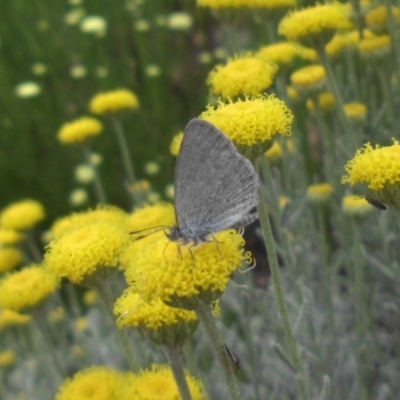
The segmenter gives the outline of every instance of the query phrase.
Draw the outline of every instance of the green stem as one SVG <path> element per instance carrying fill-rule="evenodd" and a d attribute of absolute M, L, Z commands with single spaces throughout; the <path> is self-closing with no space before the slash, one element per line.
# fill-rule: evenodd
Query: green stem
<path fill-rule="evenodd" d="M 119 119 L 112 118 L 112 122 L 116 136 L 119 149 L 121 154 L 122 160 L 127 178 L 127 186 L 130 190 L 129 192 L 132 193 L 131 189 L 135 182 L 135 176 L 132 163 L 128 145 L 126 139 L 124 131 L 121 123 Z M 134 198 L 135 204 L 139 199 Z"/>
<path fill-rule="evenodd" d="M 124 328 L 120 329 L 117 325 L 113 311 L 114 302 L 112 294 L 110 285 L 108 279 L 99 279 L 96 284 L 96 288 L 98 291 L 105 305 L 107 312 L 112 320 L 117 332 L 118 337 L 122 346 L 126 358 L 132 371 L 135 372 L 139 370 L 132 347 L 131 346 L 127 332 Z"/>
<path fill-rule="evenodd" d="M 32 230 L 28 230 L 26 233 L 26 241 L 29 251 L 30 255 L 31 255 L 33 260 L 37 263 L 41 263 L 42 261 L 42 255 L 40 250 L 35 240 Z"/>
<path fill-rule="evenodd" d="M 67 376 L 65 369 L 58 356 L 57 351 L 57 347 L 53 337 L 47 323 L 44 305 L 38 307 L 33 311 L 32 316 L 38 328 L 42 335 L 44 340 L 49 354 L 55 370 L 60 378 L 60 382 L 64 380 Z"/>
<path fill-rule="evenodd" d="M 192 400 L 192 398 L 186 378 L 183 367 L 181 353 L 181 346 L 177 345 L 169 345 L 164 347 L 164 351 L 167 358 L 169 364 L 172 370 L 174 378 L 179 390 L 180 395 L 183 400 Z"/>
<path fill-rule="evenodd" d="M 212 313 L 211 306 L 199 298 L 195 312 L 209 339 L 215 355 L 220 365 L 225 382 L 231 399 L 236 400 L 240 400 L 241 398 L 235 375 L 232 369 L 232 365 L 225 348 L 224 343 L 219 333 Z"/>
<path fill-rule="evenodd" d="M 98 202 L 104 204 L 107 202 L 104 189 L 102 184 L 98 170 L 98 167 L 94 165 L 90 162 L 90 149 L 87 145 L 83 145 L 82 148 L 83 153 L 85 162 L 92 166 L 92 167 L 94 171 L 94 180 L 93 182 L 96 195 Z"/>
<path fill-rule="evenodd" d="M 297 370 L 298 376 L 297 380 L 301 398 L 303 400 L 309 399 L 308 389 L 304 374 L 304 368 L 299 349 L 298 344 L 292 330 L 282 282 L 281 278 L 273 236 L 268 216 L 267 207 L 263 200 L 265 197 L 264 189 L 260 188 L 260 202 L 258 206 L 258 211 L 266 247 L 271 274 L 274 291 L 275 300 L 277 304 L 280 318 L 282 322 L 287 347 L 289 351 L 290 360 Z"/>
<path fill-rule="evenodd" d="M 391 92 L 391 85 L 389 81 L 390 75 L 387 74 L 385 66 L 380 63 L 375 66 L 375 70 L 377 74 L 384 94 L 385 102 L 388 106 L 389 123 L 391 124 L 395 121 L 396 115 L 396 109 L 395 105 L 393 101 L 393 96 Z"/>
<path fill-rule="evenodd" d="M 367 394 L 368 392 L 366 385 L 366 361 L 364 353 L 363 349 L 367 334 L 366 321 L 368 311 L 366 306 L 366 302 L 364 286 L 365 277 L 364 276 L 364 268 L 362 264 L 361 238 L 360 227 L 356 221 L 353 225 L 353 251 L 354 273 L 355 300 L 356 306 L 356 317 L 357 355 L 360 391 L 361 398 L 368 398 Z"/>
<path fill-rule="evenodd" d="M 327 73 L 330 87 L 334 95 L 336 102 L 336 108 L 338 112 L 340 121 L 341 121 L 346 135 L 351 136 L 353 144 L 357 149 L 357 139 L 352 128 L 348 118 L 344 110 L 344 103 L 341 96 L 331 65 L 330 61 L 325 49 L 325 45 L 323 44 L 317 48 L 318 53 Z"/>

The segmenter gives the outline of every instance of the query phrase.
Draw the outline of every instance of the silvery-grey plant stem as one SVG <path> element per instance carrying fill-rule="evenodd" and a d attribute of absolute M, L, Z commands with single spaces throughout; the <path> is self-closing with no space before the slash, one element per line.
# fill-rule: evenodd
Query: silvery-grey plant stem
<path fill-rule="evenodd" d="M 191 396 L 189 388 L 185 375 L 182 363 L 181 349 L 181 345 L 168 345 L 164 347 L 164 352 L 167 358 L 168 362 L 170 366 L 182 400 L 192 400 L 192 396 Z"/>
<path fill-rule="evenodd" d="M 262 187 L 260 189 L 260 202 L 258 206 L 258 212 L 260 220 L 265 243 L 267 251 L 272 280 L 274 291 L 275 300 L 277 304 L 280 318 L 282 322 L 286 343 L 289 353 L 291 363 L 295 366 L 298 375 L 297 380 L 300 393 L 300 398 L 303 400 L 309 399 L 308 387 L 306 382 L 303 365 L 297 341 L 294 336 L 290 320 L 280 273 L 273 235 L 268 215 L 267 207 L 263 199 L 266 197 Z"/>
<path fill-rule="evenodd" d="M 233 371 L 230 359 L 229 359 L 222 339 L 217 328 L 210 304 L 206 303 L 203 300 L 199 299 L 195 311 L 200 323 L 203 327 L 207 335 L 215 355 L 220 365 L 225 383 L 227 387 L 231 400 L 240 400 L 241 398 L 235 375 Z"/>

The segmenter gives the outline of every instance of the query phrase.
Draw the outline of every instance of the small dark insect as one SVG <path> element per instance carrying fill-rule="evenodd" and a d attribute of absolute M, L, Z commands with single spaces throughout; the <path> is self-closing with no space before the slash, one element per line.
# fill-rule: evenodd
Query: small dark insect
<path fill-rule="evenodd" d="M 385 210 L 388 208 L 385 205 L 379 202 L 368 195 L 366 195 L 365 198 L 371 205 L 380 210 Z"/>
<path fill-rule="evenodd" d="M 239 358 L 233 350 L 229 345 L 225 343 L 224 346 L 228 355 L 232 362 L 239 371 L 241 368 L 241 363 Z"/>

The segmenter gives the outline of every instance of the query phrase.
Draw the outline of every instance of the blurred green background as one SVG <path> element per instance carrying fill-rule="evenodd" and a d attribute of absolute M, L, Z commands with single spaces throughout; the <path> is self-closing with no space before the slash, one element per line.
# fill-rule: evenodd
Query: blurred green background
<path fill-rule="evenodd" d="M 69 211 L 68 195 L 77 185 L 74 179 L 74 168 L 81 160 L 81 154 L 75 146 L 62 146 L 57 140 L 57 132 L 62 124 L 89 113 L 88 102 L 98 92 L 123 88 L 133 90 L 139 97 L 140 109 L 134 112 L 126 112 L 121 116 L 138 179 L 145 178 L 144 165 L 146 161 L 156 161 L 160 167 L 160 173 L 149 179 L 153 187 L 163 195 L 164 186 L 173 181 L 174 158 L 168 153 L 171 138 L 184 127 L 188 120 L 203 111 L 207 101 L 206 77 L 215 61 L 214 51 L 219 45 L 213 26 L 215 22 L 208 10 L 198 10 L 195 1 L 156 1 L 81 1 L 75 0 L 54 2 L 41 0 L 27 2 L 16 0 L 3 3 L 0 20 L 0 209 L 11 202 L 30 197 L 43 203 L 48 213 L 48 221 Z M 124 176 L 116 142 L 110 125 L 104 118 L 105 130 L 93 143 L 93 150 L 100 153 L 104 160 L 100 170 L 109 202 L 127 208 L 131 207 L 123 185 Z M 107 23 L 103 34 L 82 32 L 84 17 L 100 16 Z M 175 12 L 187 12 L 193 23 L 184 29 L 176 29 L 168 23 Z M 16 92 L 17 85 L 35 81 L 42 90 L 37 96 L 21 97 Z M 96 204 L 93 196 L 89 205 Z"/>

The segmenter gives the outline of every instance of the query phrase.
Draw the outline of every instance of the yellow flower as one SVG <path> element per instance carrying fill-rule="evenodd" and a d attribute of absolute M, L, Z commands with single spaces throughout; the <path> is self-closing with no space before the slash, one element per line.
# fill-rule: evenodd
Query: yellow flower
<path fill-rule="evenodd" d="M 153 205 L 147 205 L 141 208 L 137 209 L 127 217 L 127 226 L 129 231 L 138 231 L 145 230 L 149 228 L 157 228 L 161 226 L 167 227 L 172 226 L 176 224 L 175 211 L 174 205 L 170 203 L 166 202 L 160 202 Z"/>
<path fill-rule="evenodd" d="M 4 367 L 11 366 L 16 363 L 16 355 L 13 351 L 9 350 L 8 351 L 4 351 L 0 352 L 0 367 Z"/>
<path fill-rule="evenodd" d="M 124 374 L 116 370 L 106 366 L 93 366 L 77 372 L 72 378 L 67 378 L 59 389 L 59 390 L 54 400 L 117 400 L 121 399 L 121 394 L 125 379 Z"/>
<path fill-rule="evenodd" d="M 87 330 L 89 326 L 89 324 L 87 318 L 81 317 L 77 319 L 76 319 L 74 323 L 75 330 L 79 332 L 83 332 Z"/>
<path fill-rule="evenodd" d="M 11 273 L 0 281 L 0 306 L 15 311 L 19 311 L 33 307 L 45 300 L 48 296 L 57 290 L 59 285 L 58 281 L 54 275 L 40 265 L 34 265 L 17 272 Z"/>
<path fill-rule="evenodd" d="M 301 97 L 299 93 L 293 86 L 289 85 L 286 88 L 286 92 L 288 97 L 291 101 L 295 103 L 295 102 L 299 102 L 301 99 Z"/>
<path fill-rule="evenodd" d="M 327 43 L 331 38 L 336 30 L 345 30 L 351 28 L 351 23 L 347 15 L 346 7 L 339 3 L 329 3 L 327 4 L 321 4 L 304 9 L 295 11 L 288 13 L 280 23 L 278 30 L 279 34 L 285 36 L 287 40 L 294 41 L 298 41 L 313 46 L 320 43 Z"/>
<path fill-rule="evenodd" d="M 336 101 L 334 95 L 330 92 L 323 92 L 318 95 L 318 102 L 320 107 L 322 111 L 333 111 L 336 107 Z M 312 99 L 308 99 L 306 103 L 307 109 L 310 111 L 315 111 L 315 107 L 314 100 Z"/>
<path fill-rule="evenodd" d="M 204 297 L 204 301 L 211 303 L 220 297 L 226 286 L 233 271 L 238 268 L 244 259 L 249 261 L 250 255 L 244 253 L 241 247 L 244 242 L 243 237 L 231 230 L 218 233 L 215 237 L 216 241 L 199 245 L 194 247 L 186 246 L 180 246 L 174 243 L 170 243 L 165 236 L 157 237 L 140 252 L 136 253 L 130 263 L 129 267 L 125 272 L 127 283 L 131 285 L 134 292 L 140 293 L 144 300 L 148 302 L 158 298 L 169 304 L 191 310 L 192 301 L 196 302 L 198 296 Z"/>
<path fill-rule="evenodd" d="M 24 325 L 30 322 L 32 318 L 28 315 L 21 314 L 15 311 L 7 309 L 0 309 L 0 330 L 2 330 L 6 328 L 15 326 Z"/>
<path fill-rule="evenodd" d="M 174 136 L 170 145 L 170 151 L 172 155 L 177 156 L 179 153 L 180 149 L 184 134 L 183 132 L 179 132 L 178 134 Z"/>
<path fill-rule="evenodd" d="M 65 310 L 64 308 L 60 306 L 50 311 L 48 315 L 48 320 L 53 323 L 57 323 L 63 320 L 65 320 L 64 319 L 66 315 Z"/>
<path fill-rule="evenodd" d="M 391 48 L 392 40 L 389 35 L 379 35 L 381 36 L 376 36 L 365 39 L 359 42 L 358 47 L 361 56 L 368 59 L 377 60 L 387 57 L 391 52 Z"/>
<path fill-rule="evenodd" d="M 399 141 L 393 140 L 393 145 L 381 147 L 378 144 L 375 148 L 369 143 L 365 144 L 362 148 L 358 149 L 353 159 L 346 164 L 345 169 L 347 173 L 342 179 L 343 184 L 348 183 L 352 186 L 358 183 L 366 184 L 368 190 L 368 195 L 375 201 L 381 203 L 398 207 L 400 204 L 400 147 Z"/>
<path fill-rule="evenodd" d="M 210 87 L 211 92 L 226 98 L 231 98 L 239 96 L 243 94 L 253 95 L 257 95 L 263 92 L 272 85 L 273 79 L 277 69 L 275 65 L 261 59 L 249 55 L 239 58 L 229 59 L 227 65 L 217 65 L 208 76 L 207 83 Z"/>
<path fill-rule="evenodd" d="M 14 245 L 20 242 L 25 238 L 24 234 L 13 229 L 8 229 L 0 228 L 0 245 Z"/>
<path fill-rule="evenodd" d="M 386 5 L 382 5 L 366 13 L 365 17 L 365 21 L 368 27 L 373 31 L 377 33 L 382 33 L 387 30 L 388 18 L 388 8 Z M 391 12 L 393 20 L 397 22 L 400 20 L 400 8 L 393 6 L 391 6 Z"/>
<path fill-rule="evenodd" d="M 34 200 L 28 199 L 17 202 L 11 204 L 4 209 L 3 210 L 0 215 L 0 225 L 3 229 L 24 230 L 30 229 L 34 227 L 38 222 L 42 221 L 45 217 L 45 212 L 44 208 L 40 202 Z"/>
<path fill-rule="evenodd" d="M 181 398 L 171 370 L 168 365 L 152 365 L 150 369 L 141 371 L 138 375 L 129 374 L 124 384 L 125 391 L 119 400 L 130 400 L 134 399 L 153 400 L 157 399 L 168 400 L 176 400 Z M 204 391 L 203 384 L 198 380 L 185 371 L 185 377 L 187 381 L 191 395 L 192 400 L 206 400 L 207 397 Z M 56 400 L 65 400 L 56 398 Z"/>
<path fill-rule="evenodd" d="M 342 209 L 344 213 L 350 216 L 358 218 L 363 217 L 369 214 L 373 211 L 373 206 L 363 197 L 355 195 L 348 195 L 343 197 L 342 202 Z"/>
<path fill-rule="evenodd" d="M 102 115 L 103 114 L 116 112 L 121 110 L 130 109 L 135 109 L 139 108 L 139 102 L 137 97 L 132 91 L 125 89 L 118 89 L 118 90 L 101 93 L 98 94 L 93 97 L 90 102 L 90 111 L 96 114 Z"/>
<path fill-rule="evenodd" d="M 94 290 L 88 290 L 84 293 L 83 298 L 83 302 L 86 306 L 90 306 L 94 305 L 99 302 L 98 301 L 99 297 L 98 293 Z"/>
<path fill-rule="evenodd" d="M 103 17 L 95 15 L 90 15 L 81 20 L 80 24 L 80 28 L 82 32 L 90 34 L 93 34 L 99 37 L 101 37 L 105 35 L 107 28 L 107 22 Z"/>
<path fill-rule="evenodd" d="M 283 153 L 282 147 L 281 146 L 279 142 L 275 141 L 274 140 L 273 144 L 270 149 L 266 151 L 265 155 L 269 161 L 273 163 L 277 161 L 282 157 Z"/>
<path fill-rule="evenodd" d="M 319 92 L 325 88 L 326 84 L 326 72 L 323 66 L 319 64 L 304 67 L 298 70 L 291 74 L 290 80 L 295 89 L 300 93 L 304 94 L 308 94 L 312 93 Z"/>
<path fill-rule="evenodd" d="M 15 94 L 17 97 L 24 98 L 30 98 L 38 96 L 41 92 L 42 91 L 41 86 L 37 83 L 33 81 L 27 81 L 21 83 L 16 86 L 15 90 Z"/>
<path fill-rule="evenodd" d="M 347 48 L 347 49 L 356 48 L 361 39 L 360 34 L 358 30 L 354 30 L 350 32 L 340 33 L 336 34 L 329 43 L 325 46 L 327 54 L 332 57 L 338 57 L 342 55 L 343 50 Z M 363 29 L 363 37 L 364 39 L 376 36 L 368 29 Z"/>
<path fill-rule="evenodd" d="M 189 30 L 192 26 L 193 22 L 192 16 L 189 13 L 181 11 L 177 11 L 179 12 L 173 12 L 167 16 L 166 25 L 170 30 L 181 31 L 185 31 Z"/>
<path fill-rule="evenodd" d="M 129 235 L 124 224 L 113 222 L 106 220 L 99 220 L 99 221 L 78 227 L 66 233 L 59 238 L 52 241 L 47 247 L 44 262 L 45 266 L 60 278 L 65 277 L 75 283 L 81 283 L 84 279 L 90 279 L 93 274 L 98 270 L 107 273 L 112 273 L 114 269 L 118 266 L 120 255 L 129 241 Z M 91 283 L 87 280 L 84 284 Z"/>
<path fill-rule="evenodd" d="M 114 313 L 120 316 L 117 321 L 119 327 L 137 327 L 156 331 L 166 327 L 183 324 L 197 320 L 196 314 L 192 311 L 188 311 L 183 309 L 168 306 L 159 299 L 155 299 L 148 302 L 144 301 L 140 295 L 127 289 L 116 302 L 114 308 Z"/>
<path fill-rule="evenodd" d="M 262 47 L 255 55 L 257 57 L 267 61 L 271 61 L 280 66 L 285 66 L 290 64 L 296 59 L 302 59 L 312 61 L 316 61 L 318 57 L 315 50 L 304 47 L 297 43 L 293 42 L 282 42 L 278 43 L 274 43 L 267 46 Z"/>
<path fill-rule="evenodd" d="M 269 9 L 284 8 L 288 8 L 296 6 L 296 0 L 197 0 L 198 6 L 204 7 L 208 7 L 216 9 L 223 8 L 239 8 L 243 7 L 252 8 L 265 8 Z"/>
<path fill-rule="evenodd" d="M 346 114 L 350 121 L 356 122 L 365 121 L 367 114 L 367 108 L 365 104 L 361 103 L 348 103 L 344 105 L 344 110 Z"/>
<path fill-rule="evenodd" d="M 127 215 L 124 211 L 114 206 L 102 205 L 95 208 L 97 209 L 78 213 L 74 213 L 65 217 L 63 217 L 55 221 L 51 228 L 51 232 L 54 238 L 59 238 L 66 233 L 83 226 L 96 222 L 107 222 L 122 224 L 126 221 Z"/>
<path fill-rule="evenodd" d="M 2 273 L 10 271 L 20 265 L 23 259 L 23 257 L 21 251 L 16 248 L 11 247 L 7 247 L 5 248 L 0 248 L 0 273 Z"/>
<path fill-rule="evenodd" d="M 325 204 L 331 197 L 331 194 L 332 196 L 334 190 L 331 184 L 327 183 L 322 183 L 320 184 L 316 184 L 310 185 L 307 189 L 307 197 L 310 202 L 317 205 L 321 204 Z"/>
<path fill-rule="evenodd" d="M 206 111 L 201 114 L 199 118 L 209 121 L 220 129 L 234 142 L 240 145 L 248 146 L 268 142 L 278 133 L 287 136 L 291 134 L 291 124 L 293 119 L 293 115 L 284 102 L 272 95 L 261 95 L 254 97 L 247 97 L 243 100 L 239 100 L 235 102 L 230 101 L 226 103 L 219 100 L 218 104 L 215 108 L 209 104 Z"/>
<path fill-rule="evenodd" d="M 83 142 L 88 138 L 99 135 L 102 132 L 103 128 L 102 124 L 94 118 L 90 117 L 82 117 L 69 123 L 65 123 L 60 129 L 58 133 L 58 139 L 61 143 L 66 144 L 70 144 Z"/>

